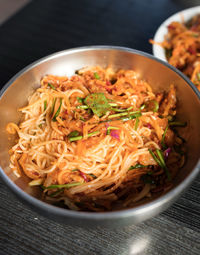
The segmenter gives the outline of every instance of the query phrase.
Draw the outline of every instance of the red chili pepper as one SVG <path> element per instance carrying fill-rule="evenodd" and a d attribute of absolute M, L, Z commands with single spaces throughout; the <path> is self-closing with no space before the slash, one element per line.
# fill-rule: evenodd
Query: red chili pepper
<path fill-rule="evenodd" d="M 81 176 L 82 176 L 85 182 L 89 182 L 89 180 L 85 173 L 84 173 L 80 171 L 79 171 Z"/>
<path fill-rule="evenodd" d="M 190 46 L 188 49 L 188 52 L 193 55 L 196 55 L 196 50 L 194 49 Z"/>
<path fill-rule="evenodd" d="M 115 138 L 120 141 L 120 138 L 119 134 L 120 134 L 119 130 L 111 130 L 110 135 L 114 138 Z"/>
<path fill-rule="evenodd" d="M 173 29 L 174 31 L 175 27 L 174 26 L 170 24 L 171 25 L 166 26 L 169 28 L 167 29 Z"/>

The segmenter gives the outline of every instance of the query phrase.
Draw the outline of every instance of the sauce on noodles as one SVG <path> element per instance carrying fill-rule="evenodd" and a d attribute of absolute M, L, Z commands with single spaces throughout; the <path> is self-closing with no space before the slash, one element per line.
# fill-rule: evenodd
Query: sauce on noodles
<path fill-rule="evenodd" d="M 23 120 L 17 125 L 11 122 L 7 126 L 7 131 L 11 134 L 17 133 L 18 137 L 17 142 L 10 150 L 10 167 L 18 177 L 23 173 L 30 178 L 29 186 L 40 186 L 42 193 L 42 200 L 54 204 L 62 202 L 65 207 L 73 210 L 96 211 L 106 211 L 131 207 L 141 202 L 145 198 L 164 193 L 171 188 L 174 177 L 184 163 L 184 140 L 177 132 L 177 127 L 183 127 L 187 124 L 176 120 L 176 89 L 172 83 L 168 92 L 154 93 L 150 85 L 139 77 L 134 70 L 121 70 L 114 72 L 109 68 L 92 67 L 80 69 L 72 78 L 48 75 L 42 78 L 40 87 L 29 97 L 27 106 L 18 109 L 23 115 Z"/>

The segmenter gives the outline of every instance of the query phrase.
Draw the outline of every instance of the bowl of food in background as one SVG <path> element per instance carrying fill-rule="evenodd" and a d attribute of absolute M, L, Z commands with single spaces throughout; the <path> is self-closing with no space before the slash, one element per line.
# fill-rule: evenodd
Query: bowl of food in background
<path fill-rule="evenodd" d="M 110 227 L 138 223 L 156 215 L 168 207 L 188 187 L 199 171 L 200 142 L 199 125 L 200 100 L 196 87 L 180 72 L 167 63 L 157 59 L 150 55 L 136 50 L 121 47 L 107 46 L 90 46 L 62 51 L 46 57 L 30 65 L 14 76 L 1 90 L 0 105 L 1 112 L 0 133 L 0 173 L 3 180 L 14 193 L 19 198 L 33 209 L 50 218 L 63 223 L 86 226 L 94 226 L 98 225 Z"/>
<path fill-rule="evenodd" d="M 200 6 L 186 9 L 177 13 L 173 15 L 163 22 L 156 32 L 154 38 L 150 41 L 153 45 L 153 55 L 165 61 L 167 61 L 173 66 L 177 68 L 185 74 L 196 86 L 200 91 Z"/>

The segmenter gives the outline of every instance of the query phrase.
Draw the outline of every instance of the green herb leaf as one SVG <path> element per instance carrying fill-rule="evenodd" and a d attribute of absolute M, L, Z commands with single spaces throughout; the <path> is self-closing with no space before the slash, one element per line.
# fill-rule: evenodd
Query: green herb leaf
<path fill-rule="evenodd" d="M 94 94 L 90 94 L 85 98 L 84 103 L 91 109 L 93 113 L 99 117 L 100 117 L 105 114 L 106 114 L 107 111 L 110 110 L 110 106 L 108 101 L 104 94 L 105 93 L 92 93 Z"/>
<path fill-rule="evenodd" d="M 48 83 L 48 86 L 54 90 L 56 90 L 56 89 L 52 84 Z"/>
<path fill-rule="evenodd" d="M 96 72 L 94 72 L 94 76 L 96 80 L 97 78 L 99 81 L 100 77 L 99 74 Z"/>

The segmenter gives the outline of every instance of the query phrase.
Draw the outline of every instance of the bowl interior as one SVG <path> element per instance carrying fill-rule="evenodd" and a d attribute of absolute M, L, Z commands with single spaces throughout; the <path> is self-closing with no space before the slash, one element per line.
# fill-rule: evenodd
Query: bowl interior
<path fill-rule="evenodd" d="M 9 150 L 14 143 L 14 139 L 6 133 L 5 127 L 8 122 L 13 122 L 18 123 L 20 119 L 20 115 L 17 111 L 18 108 L 27 104 L 27 97 L 39 86 L 41 78 L 46 74 L 65 75 L 72 76 L 76 70 L 86 66 L 91 66 L 98 65 L 104 67 L 110 66 L 114 69 L 133 69 L 140 74 L 142 78 L 149 82 L 155 91 L 160 91 L 167 90 L 172 83 L 177 87 L 178 107 L 177 112 L 180 120 L 188 122 L 187 128 L 183 129 L 183 136 L 187 141 L 187 160 L 185 165 L 178 174 L 174 182 L 174 187 L 180 184 L 193 170 L 197 164 L 200 154 L 200 101 L 192 86 L 187 79 L 179 73 L 175 72 L 174 69 L 162 63 L 150 56 L 136 51 L 120 48 L 93 47 L 89 48 L 82 48 L 64 51 L 50 56 L 37 62 L 23 70 L 12 79 L 1 92 L 0 105 L 0 114 L 1 118 L 0 125 L 0 166 L 8 177 L 21 189 L 37 198 L 38 194 L 37 189 L 28 187 L 26 178 L 16 178 L 9 167 Z"/>

